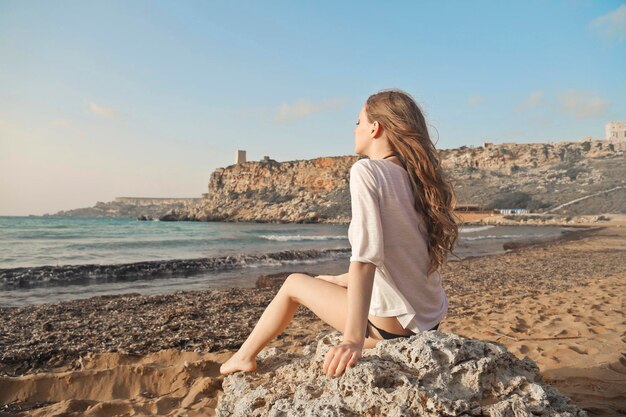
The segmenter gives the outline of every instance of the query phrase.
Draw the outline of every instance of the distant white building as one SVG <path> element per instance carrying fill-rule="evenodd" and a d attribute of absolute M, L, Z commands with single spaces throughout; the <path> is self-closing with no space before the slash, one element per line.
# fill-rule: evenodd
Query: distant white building
<path fill-rule="evenodd" d="M 246 151 L 244 150 L 236 150 L 235 158 L 236 160 L 235 164 L 245 163 L 246 161 Z"/>
<path fill-rule="evenodd" d="M 612 140 L 618 140 L 616 139 L 626 140 L 626 122 L 610 122 L 605 125 L 605 139 L 607 140 L 611 139 Z"/>
<path fill-rule="evenodd" d="M 513 209 L 498 209 L 498 212 L 501 214 L 523 214 L 528 213 L 528 210 L 526 209 L 519 208 L 515 208 Z"/>

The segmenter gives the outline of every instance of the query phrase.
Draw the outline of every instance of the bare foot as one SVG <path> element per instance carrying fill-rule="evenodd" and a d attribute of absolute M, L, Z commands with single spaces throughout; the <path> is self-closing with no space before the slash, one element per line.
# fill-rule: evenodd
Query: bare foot
<path fill-rule="evenodd" d="M 248 359 L 240 357 L 239 351 L 237 352 L 223 364 L 221 365 L 220 369 L 220 373 L 224 375 L 239 371 L 250 372 L 255 371 L 257 367 L 256 360 L 254 359 Z"/>

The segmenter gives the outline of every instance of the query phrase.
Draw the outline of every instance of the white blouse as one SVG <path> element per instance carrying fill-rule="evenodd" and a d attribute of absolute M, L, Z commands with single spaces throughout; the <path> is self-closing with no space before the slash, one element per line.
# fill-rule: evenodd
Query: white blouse
<path fill-rule="evenodd" d="M 442 279 L 438 270 L 426 276 L 429 263 L 426 228 L 423 217 L 414 207 L 414 199 L 408 175 L 404 168 L 389 160 L 383 159 L 373 160 L 360 158 L 350 169 L 350 185 L 352 218 L 348 230 L 348 237 L 352 249 L 350 260 L 376 264 L 369 314 L 384 317 L 396 316 L 403 327 L 416 332 L 429 330 L 442 320 L 448 309 L 448 300 L 442 285 Z"/>

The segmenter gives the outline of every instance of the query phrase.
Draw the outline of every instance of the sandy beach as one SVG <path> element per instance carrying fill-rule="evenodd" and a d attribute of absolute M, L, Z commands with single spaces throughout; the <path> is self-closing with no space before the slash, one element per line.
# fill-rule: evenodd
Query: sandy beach
<path fill-rule="evenodd" d="M 222 392 L 219 367 L 244 340 L 277 290 L 277 286 L 253 289 L 224 289 L 175 293 L 157 296 L 128 295 L 99 297 L 56 304 L 0 309 L 0 416 L 58 416 L 177 415 L 200 416 L 212 415 Z M 568 240 L 518 248 L 502 254 L 450 262 L 442 271 L 450 301 L 449 315 L 441 324 L 440 330 L 469 337 L 500 342 L 519 358 L 528 357 L 537 363 L 545 380 L 591 415 L 623 415 L 626 411 L 626 372 L 624 306 L 626 283 L 626 226 L 614 222 L 605 227 L 589 230 Z M 269 345 L 297 353 L 332 329 L 301 306 L 287 330 Z"/>

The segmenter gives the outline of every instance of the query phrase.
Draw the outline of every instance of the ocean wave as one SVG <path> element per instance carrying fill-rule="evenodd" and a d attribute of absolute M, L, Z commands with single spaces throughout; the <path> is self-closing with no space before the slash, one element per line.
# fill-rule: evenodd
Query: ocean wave
<path fill-rule="evenodd" d="M 259 235 L 258 237 L 269 240 L 278 241 L 296 241 L 319 240 L 339 240 L 343 239 L 348 240 L 347 236 L 343 235 L 321 235 L 317 236 L 311 235 L 280 235 L 273 234 L 269 235 Z"/>
<path fill-rule="evenodd" d="M 486 230 L 488 230 L 495 227 L 496 226 L 490 225 L 485 225 L 487 226 L 466 227 L 461 227 L 460 229 L 460 233 L 467 233 L 478 232 Z"/>
<path fill-rule="evenodd" d="M 274 266 L 316 263 L 320 261 L 345 258 L 350 252 L 350 248 L 329 249 L 291 250 L 260 254 L 243 254 L 209 258 L 148 261 L 134 263 L 101 265 L 97 264 L 30 267 L 0 269 L 0 290 L 83 284 L 95 284 L 115 282 L 153 279 L 176 276 L 189 276 L 211 271 L 222 271 L 240 268 L 256 268 L 264 266 Z"/>

